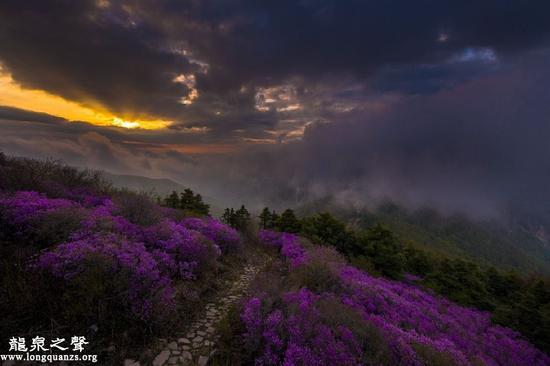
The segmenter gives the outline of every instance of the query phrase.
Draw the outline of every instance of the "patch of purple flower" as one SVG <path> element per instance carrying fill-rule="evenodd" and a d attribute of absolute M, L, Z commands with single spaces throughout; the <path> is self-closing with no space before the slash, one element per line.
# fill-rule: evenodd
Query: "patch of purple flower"
<path fill-rule="evenodd" d="M 208 264 L 214 260 L 221 254 L 217 245 L 204 236 L 200 232 L 186 228 L 183 224 L 175 222 L 169 219 L 166 219 L 160 223 L 144 230 L 144 241 L 147 247 L 151 249 L 156 256 L 164 259 L 164 266 L 169 271 L 172 276 L 179 276 L 183 279 L 194 279 L 199 271 L 203 270 Z"/>
<path fill-rule="evenodd" d="M 114 203 L 109 199 L 103 199 L 101 203 L 93 207 L 88 210 L 86 218 L 82 221 L 80 230 L 73 235 L 74 238 L 78 238 L 98 232 L 113 232 L 124 235 L 135 240 L 141 241 L 143 228 L 137 225 L 131 223 L 125 218 L 123 216 L 115 215 L 114 212 L 116 208 Z"/>
<path fill-rule="evenodd" d="M 19 191 L 12 196 L 0 197 L 0 210 L 2 211 L 4 218 L 10 225 L 17 226 L 26 226 L 33 220 L 46 213 L 66 208 L 75 207 L 79 205 L 67 199 L 54 199 L 48 198 L 44 195 L 33 191 Z"/>
<path fill-rule="evenodd" d="M 198 231 L 213 242 L 220 247 L 221 251 L 225 253 L 239 249 L 241 242 L 240 236 L 236 230 L 226 225 L 215 219 L 211 218 L 202 219 L 198 218 L 188 218 L 183 220 L 182 224 L 187 228 L 193 230 Z"/>
<path fill-rule="evenodd" d="M 60 245 L 52 251 L 47 252 L 38 257 L 34 267 L 50 273 L 55 277 L 66 281 L 70 281 L 77 277 L 83 270 L 83 264 L 88 261 L 103 259 L 102 266 L 114 276 L 127 276 L 128 291 L 124 296 L 124 302 L 136 316 L 144 320 L 149 319 L 153 310 L 153 306 L 173 306 L 173 296 L 174 290 L 169 277 L 163 273 L 153 255 L 147 251 L 142 243 L 130 241 L 123 237 L 112 233 L 96 233 L 77 240 L 71 241 Z"/>
<path fill-rule="evenodd" d="M 36 192 L 21 191 L 12 195 L 0 196 L 0 219 L 9 223 L 18 233 L 36 222 L 40 223 L 45 214 L 68 208 L 78 208 L 80 216 L 76 217 L 76 226 L 66 235 L 69 239 L 42 253 L 32 262 L 31 269 L 39 270 L 62 281 L 76 282 L 90 263 L 94 263 L 127 286 L 123 293 L 124 303 L 135 317 L 145 320 L 150 319 L 157 308 L 172 308 L 174 299 L 174 280 L 194 280 L 205 270 L 209 268 L 222 253 L 240 248 L 240 236 L 236 231 L 213 219 L 187 219 L 181 222 L 166 218 L 156 224 L 146 227 L 135 224 L 120 214 L 121 210 L 111 199 L 96 197 L 85 191 L 74 190 L 65 192 L 60 188 L 58 192 L 70 193 L 77 201 L 58 198 L 53 199 Z"/>
<path fill-rule="evenodd" d="M 295 235 L 283 232 L 278 232 L 267 230 L 261 230 L 259 233 L 259 240 L 264 244 L 268 246 L 280 249 L 281 253 L 289 262 L 292 269 L 300 265 L 306 261 L 306 251 L 300 246 L 299 238 Z"/>
<path fill-rule="evenodd" d="M 362 351 L 359 343 L 349 329 L 341 325 L 332 327 L 324 322 L 318 307 L 320 296 L 316 295 L 304 288 L 299 291 L 288 292 L 284 295 L 281 309 L 266 311 L 261 299 L 256 297 L 249 300 L 244 306 L 244 310 L 241 317 L 246 328 L 245 338 L 250 342 L 256 342 L 253 346 L 261 349 L 261 354 L 256 360 L 257 365 L 353 365 L 360 365 Z"/>
<path fill-rule="evenodd" d="M 459 306 L 445 299 L 431 295 L 414 286 L 371 276 L 351 266 L 345 266 L 339 276 L 347 288 L 342 297 L 343 302 L 353 307 L 362 314 L 364 318 L 376 325 L 393 345 L 402 358 L 410 358 L 411 365 L 423 365 L 422 360 L 410 355 L 416 355 L 415 345 L 425 345 L 451 356 L 457 365 L 469 365 L 473 364 L 498 365 L 549 365 L 550 359 L 521 338 L 519 334 L 509 329 L 492 324 L 489 313 Z"/>
<path fill-rule="evenodd" d="M 336 290 L 316 295 L 304 288 L 297 292 L 289 292 L 276 301 L 272 299 L 266 304 L 276 304 L 269 308 L 260 297 L 251 298 L 245 305 L 241 317 L 246 329 L 245 337 L 250 348 L 259 353 L 255 362 L 260 365 L 290 365 L 359 364 L 361 359 L 369 359 L 369 353 L 375 354 L 380 350 L 367 348 L 363 350 L 358 346 L 357 339 L 350 329 L 326 325 L 320 321 L 318 309 L 320 301 L 327 297 L 333 297 L 360 317 L 366 325 L 374 327 L 385 344 L 384 348 L 390 355 L 386 361 L 376 363 L 387 365 L 396 364 L 418 366 L 429 364 L 439 365 L 536 366 L 550 365 L 550 358 L 527 342 L 515 331 L 493 324 L 489 313 L 459 306 L 443 298 L 430 294 L 411 284 L 374 277 L 351 266 L 331 266 L 341 284 Z M 291 234 L 262 231 L 259 239 L 267 245 L 281 248 L 281 254 L 290 259 L 290 271 L 294 268 L 293 260 L 306 257 L 305 250 L 296 250 L 299 240 Z M 284 250 L 285 245 L 291 249 Z"/>

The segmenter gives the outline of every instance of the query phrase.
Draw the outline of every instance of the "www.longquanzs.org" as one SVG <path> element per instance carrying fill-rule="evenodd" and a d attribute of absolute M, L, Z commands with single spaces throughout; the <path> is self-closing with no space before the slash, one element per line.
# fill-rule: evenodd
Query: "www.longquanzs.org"
<path fill-rule="evenodd" d="M 91 355 L 83 354 L 85 355 L 73 354 L 33 354 L 28 352 L 24 354 L 6 354 L 0 355 L 0 361 L 11 361 L 42 362 L 40 363 L 63 361 L 69 362 L 71 361 L 88 362 L 97 363 L 97 355 Z"/>

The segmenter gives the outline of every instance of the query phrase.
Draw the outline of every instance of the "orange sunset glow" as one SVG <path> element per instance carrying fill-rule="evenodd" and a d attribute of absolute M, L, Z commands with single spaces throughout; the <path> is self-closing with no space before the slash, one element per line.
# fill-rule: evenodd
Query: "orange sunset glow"
<path fill-rule="evenodd" d="M 170 125 L 172 121 L 157 119 L 127 119 L 122 117 L 116 116 L 105 109 L 103 110 L 94 109 L 49 93 L 41 90 L 23 88 L 17 83 L 13 79 L 10 74 L 6 72 L 0 66 L 0 105 L 18 108 L 36 112 L 45 113 L 64 118 L 70 121 L 80 121 L 100 126 L 109 126 L 120 127 L 128 129 L 134 129 L 138 128 L 142 129 L 151 130 L 161 129 Z"/>

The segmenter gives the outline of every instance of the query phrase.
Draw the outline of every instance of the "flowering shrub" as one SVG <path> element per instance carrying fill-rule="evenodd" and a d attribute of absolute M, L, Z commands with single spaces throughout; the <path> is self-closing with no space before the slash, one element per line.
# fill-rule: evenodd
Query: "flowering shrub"
<path fill-rule="evenodd" d="M 65 199 L 52 199 L 45 197 L 45 195 L 32 191 L 20 191 L 14 195 L 0 198 L 0 208 L 3 213 L 4 220 L 14 226 L 18 226 L 25 227 L 34 219 L 45 213 L 51 212 L 57 210 L 77 205 L 75 203 Z"/>
<path fill-rule="evenodd" d="M 45 247 L 67 239 L 71 232 L 78 228 L 84 209 L 78 204 L 65 199 L 52 199 L 33 191 L 21 191 L 12 195 L 0 196 L 0 235 L 0 239 L 4 238 L 25 244 L 28 249 Z"/>
<path fill-rule="evenodd" d="M 291 269 L 297 267 L 306 261 L 306 253 L 299 243 L 299 238 L 295 235 L 283 232 L 278 232 L 267 230 L 261 230 L 259 233 L 259 240 L 264 244 L 281 250 L 281 254 L 289 261 Z"/>
<path fill-rule="evenodd" d="M 194 279 L 198 273 L 211 266 L 213 261 L 221 254 L 219 247 L 199 232 L 186 228 L 183 224 L 175 222 L 166 218 L 163 222 L 144 230 L 144 239 L 146 244 L 152 251 L 157 258 L 161 259 L 166 270 L 173 276 L 179 275 L 182 279 Z"/>
<path fill-rule="evenodd" d="M 36 269 L 47 271 L 55 277 L 69 282 L 75 279 L 82 273 L 84 263 L 100 258 L 107 264 L 105 270 L 115 277 L 122 277 L 127 284 L 127 291 L 123 296 L 123 304 L 132 311 L 134 315 L 141 319 L 146 320 L 150 318 L 154 307 L 173 305 L 173 288 L 169 277 L 162 273 L 156 260 L 146 249 L 142 243 L 132 242 L 120 236 L 110 233 L 99 233 L 89 235 L 83 238 L 59 245 L 55 250 L 42 254 L 34 265 Z"/>
<path fill-rule="evenodd" d="M 353 267 L 348 266 L 343 268 L 340 274 L 343 283 L 347 286 L 347 290 L 342 296 L 342 301 L 358 310 L 365 318 L 380 328 L 402 359 L 408 359 L 411 365 L 424 365 L 415 349 L 421 344 L 449 355 L 457 365 L 483 364 L 490 365 L 549 365 L 550 358 L 522 339 L 519 334 L 507 328 L 492 325 L 489 313 L 458 306 L 445 299 L 433 296 L 415 287 L 398 282 L 374 277 Z"/>
<path fill-rule="evenodd" d="M 255 297 L 250 299 L 244 306 L 242 318 L 246 328 L 245 337 L 252 345 L 260 350 L 260 354 L 256 359 L 256 365 L 360 365 L 362 351 L 360 343 L 356 339 L 350 329 L 342 325 L 331 327 L 323 321 L 323 315 L 318 306 L 320 297 L 305 289 L 295 292 L 288 292 L 284 295 L 282 308 L 270 311 L 266 311 L 260 298 Z"/>
<path fill-rule="evenodd" d="M 124 216 L 115 215 L 116 206 L 111 199 L 103 199 L 101 203 L 89 209 L 85 218 L 81 223 L 79 231 L 74 234 L 72 237 L 79 238 L 99 232 L 116 232 L 134 240 L 141 241 L 143 234 L 143 228 L 130 222 Z"/>
<path fill-rule="evenodd" d="M 256 363 L 262 365 L 304 365 L 347 364 L 408 365 L 412 366 L 435 365 L 541 366 L 550 364 L 550 358 L 527 342 L 517 332 L 492 324 L 489 313 L 459 306 L 447 300 L 430 294 L 413 285 L 372 276 L 351 266 L 342 264 L 341 259 L 331 259 L 331 253 L 317 252 L 314 248 L 312 254 L 298 249 L 299 243 L 294 235 L 264 231 L 260 235 L 260 240 L 267 245 L 281 248 L 281 254 L 289 259 L 290 274 L 288 283 L 292 288 L 311 285 L 318 295 L 303 287 L 298 291 L 287 292 L 280 298 L 275 294 L 268 302 L 260 294 L 245 303 L 241 316 L 246 328 L 244 336 L 248 346 L 256 356 Z M 358 324 L 342 328 L 342 320 L 327 322 L 322 309 L 325 298 L 332 298 L 345 307 L 328 313 L 339 313 L 354 312 L 361 319 L 349 324 Z M 324 279 L 322 284 L 313 279 L 313 275 L 321 275 Z M 296 266 L 292 261 L 301 258 L 302 266 Z M 340 282 L 338 286 L 324 284 L 334 281 Z M 286 244 L 292 250 L 283 250 Z M 303 261 L 307 253 L 308 261 Z"/>
<path fill-rule="evenodd" d="M 222 251 L 225 253 L 239 249 L 241 242 L 240 236 L 236 230 L 226 225 L 215 219 L 211 218 L 202 219 L 196 218 L 186 218 L 182 223 L 186 228 L 197 231 L 218 245 Z"/>
<path fill-rule="evenodd" d="M 143 226 L 130 221 L 127 214 L 137 223 L 156 221 L 151 217 L 140 216 L 138 207 L 143 207 L 143 196 L 137 200 L 122 196 L 123 209 L 111 199 L 93 196 L 87 189 L 67 188 L 52 184 L 52 194 L 65 194 L 75 199 L 49 198 L 37 192 L 23 191 L 10 195 L 0 196 L 0 221 L 3 225 L 2 235 L 6 235 L 8 225 L 15 234 L 33 233 L 48 238 L 48 246 L 57 245 L 35 257 L 30 269 L 45 274 L 44 279 L 48 279 L 48 275 L 66 285 L 59 288 L 60 296 L 74 296 L 74 289 L 92 285 L 94 274 L 105 273 L 104 283 L 94 287 L 104 289 L 94 294 L 98 299 L 91 299 L 87 302 L 101 301 L 101 297 L 118 298 L 117 306 L 127 310 L 132 317 L 147 321 L 160 313 L 173 309 L 175 280 L 193 280 L 213 266 L 221 253 L 239 248 L 241 238 L 236 231 L 213 219 L 187 219 L 181 223 L 167 217 L 149 226 Z M 107 288 L 116 293 L 107 295 L 103 293 Z M 64 227 L 61 233 L 55 222 L 61 223 Z M 157 214 L 161 215 L 165 212 L 158 208 Z"/>

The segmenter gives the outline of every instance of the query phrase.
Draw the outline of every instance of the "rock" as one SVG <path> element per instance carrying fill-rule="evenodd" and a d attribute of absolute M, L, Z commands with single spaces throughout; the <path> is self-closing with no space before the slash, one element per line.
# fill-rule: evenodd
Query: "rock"
<path fill-rule="evenodd" d="M 167 345 L 168 349 L 172 350 L 176 350 L 178 349 L 178 345 L 175 341 L 173 342 L 172 342 Z"/>
<path fill-rule="evenodd" d="M 189 339 L 185 338 L 179 338 L 178 341 L 178 343 L 183 344 L 189 344 L 192 342 Z"/>
<path fill-rule="evenodd" d="M 153 366 L 160 366 L 164 365 L 169 358 L 170 356 L 170 351 L 168 350 L 164 350 L 158 354 L 153 361 Z"/>
<path fill-rule="evenodd" d="M 199 336 L 198 336 L 193 339 L 193 343 L 199 343 L 203 341 L 203 337 Z"/>
<path fill-rule="evenodd" d="M 182 348 L 182 350 L 187 351 L 191 349 L 191 347 L 186 345 L 184 345 L 180 348 Z"/>
<path fill-rule="evenodd" d="M 193 359 L 191 358 L 193 358 L 191 353 L 187 351 L 183 351 L 185 352 L 182 352 L 182 354 L 180 358 L 184 361 L 191 360 Z"/>
<path fill-rule="evenodd" d="M 208 362 L 208 359 L 210 359 L 206 356 L 200 356 L 198 360 L 198 365 L 201 366 L 206 366 Z"/>
<path fill-rule="evenodd" d="M 170 353 L 173 355 L 179 355 L 182 353 L 178 350 L 174 350 Z"/>
<path fill-rule="evenodd" d="M 140 365 L 139 361 L 136 361 L 132 359 L 125 359 L 124 362 L 124 366 L 140 366 Z"/>
<path fill-rule="evenodd" d="M 198 335 L 203 337 L 207 335 L 206 334 L 204 331 L 197 331 L 197 333 Z"/>
<path fill-rule="evenodd" d="M 174 365 L 178 363 L 179 357 L 170 357 L 168 361 L 169 366 L 170 365 Z"/>

